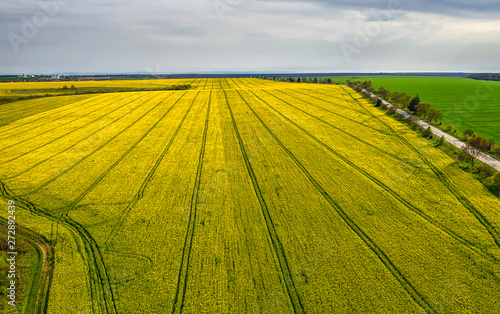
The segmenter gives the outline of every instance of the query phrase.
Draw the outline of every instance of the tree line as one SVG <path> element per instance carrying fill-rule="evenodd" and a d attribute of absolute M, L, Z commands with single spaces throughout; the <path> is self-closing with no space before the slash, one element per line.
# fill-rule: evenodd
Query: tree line
<path fill-rule="evenodd" d="M 404 93 L 392 92 L 382 87 L 375 90 L 371 81 L 352 81 L 348 80 L 347 84 L 360 92 L 365 90 L 379 97 L 376 102 L 375 106 L 385 108 L 382 104 L 381 98 L 385 99 L 393 104 L 397 107 L 413 114 L 408 120 L 408 123 L 412 129 L 419 130 L 424 138 L 432 138 L 432 131 L 429 126 L 426 130 L 417 123 L 418 118 L 441 127 L 443 115 L 440 110 L 432 108 L 430 103 L 420 102 L 419 96 L 412 97 Z M 447 133 L 450 133 L 464 141 L 467 145 L 464 149 L 460 151 L 456 157 L 456 160 L 470 163 L 470 169 L 475 169 L 475 161 L 481 153 L 491 153 L 489 154 L 500 156 L 500 146 L 495 146 L 493 141 L 477 135 L 474 131 L 468 129 L 462 132 L 456 130 L 453 125 L 450 124 L 440 128 Z M 500 172 L 496 171 L 487 165 L 483 164 L 476 170 L 485 184 L 496 187 L 497 195 L 500 190 Z M 445 145 L 446 141 L 444 136 L 437 141 L 439 146 Z M 387 109 L 389 114 L 393 114 L 397 112 L 391 107 Z"/>
<path fill-rule="evenodd" d="M 496 73 L 481 73 L 477 74 L 470 74 L 465 77 L 468 78 L 478 80 L 498 81 L 500 81 L 500 74 Z"/>
<path fill-rule="evenodd" d="M 300 83 L 304 83 L 323 84 L 337 84 L 333 79 L 328 77 L 324 78 L 312 77 L 271 77 L 261 76 L 255 75 L 257 76 L 252 76 L 252 78 L 256 78 L 270 80 L 281 82 Z"/>

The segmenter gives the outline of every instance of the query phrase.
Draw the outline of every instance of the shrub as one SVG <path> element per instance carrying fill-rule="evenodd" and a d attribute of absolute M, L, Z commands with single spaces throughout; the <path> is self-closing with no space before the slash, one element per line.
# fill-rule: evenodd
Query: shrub
<path fill-rule="evenodd" d="M 493 145 L 491 149 L 491 152 L 496 155 L 500 155 L 500 148 L 499 146 L 495 146 Z"/>
<path fill-rule="evenodd" d="M 489 166 L 485 164 L 482 164 L 479 168 L 480 174 L 483 178 L 487 178 L 493 176 L 495 173 L 494 169 Z"/>
<path fill-rule="evenodd" d="M 500 191 L 500 172 L 497 172 L 492 178 L 493 183 L 494 183 L 497 188 L 498 191 Z"/>
<path fill-rule="evenodd" d="M 471 162 L 474 158 L 474 157 L 467 153 L 468 152 L 461 151 L 457 157 L 457 160 L 465 162 Z"/>
<path fill-rule="evenodd" d="M 426 138 L 430 136 L 431 136 L 432 132 L 430 125 L 429 127 L 422 132 L 422 136 Z"/>
<path fill-rule="evenodd" d="M 473 130 L 467 129 L 463 131 L 463 134 L 470 137 L 475 137 L 475 132 Z"/>
<path fill-rule="evenodd" d="M 443 135 L 440 139 L 438 143 L 440 147 L 441 146 L 444 145 L 446 142 L 445 136 Z"/>
<path fill-rule="evenodd" d="M 456 130 L 454 130 L 454 126 L 450 124 L 448 125 L 444 128 L 445 133 L 446 132 L 448 133 L 452 133 Z"/>

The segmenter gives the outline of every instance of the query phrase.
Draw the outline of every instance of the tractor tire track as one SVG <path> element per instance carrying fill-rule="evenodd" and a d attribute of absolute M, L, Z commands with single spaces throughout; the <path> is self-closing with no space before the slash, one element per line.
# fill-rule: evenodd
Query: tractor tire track
<path fill-rule="evenodd" d="M 208 131 L 212 92 L 210 92 L 207 109 L 203 133 L 202 144 L 198 160 L 198 165 L 196 175 L 195 183 L 191 200 L 189 218 L 185 240 L 182 253 L 182 257 L 173 304 L 172 313 L 181 313 L 183 308 L 187 284 L 189 266 L 190 262 L 193 239 L 195 228 L 197 209 L 197 203 L 203 167 L 203 161 L 205 153 L 206 142 Z"/>
<path fill-rule="evenodd" d="M 237 85 L 237 88 L 242 89 L 236 82 L 233 78 L 230 78 L 230 79 L 233 83 L 236 87 Z"/>
<path fill-rule="evenodd" d="M 307 91 L 314 92 L 315 92 L 321 95 L 326 96 L 329 98 L 332 98 L 345 101 L 345 98 L 340 97 L 328 94 L 328 90 L 322 89 L 311 89 Z M 329 101 L 319 97 L 316 99 L 321 100 L 326 102 L 330 102 Z M 342 96 L 346 96 L 349 94 L 347 93 L 343 93 Z M 353 110 L 355 110 L 356 109 L 348 108 L 350 107 L 345 107 L 345 108 Z M 342 93 L 346 91 L 342 89 Z M 358 112 L 361 113 L 363 112 Z M 341 85 L 340 87 L 342 87 Z"/>
<path fill-rule="evenodd" d="M 121 131 L 115 135 L 92 152 L 88 154 L 84 157 L 68 168 L 60 173 L 56 176 L 47 181 L 34 190 L 30 192 L 23 195 L 24 196 L 30 195 L 36 193 L 50 184 L 71 170 L 91 156 L 101 149 L 103 148 L 116 138 L 122 134 L 138 122 L 156 108 L 161 104 L 164 100 L 160 102 L 137 119 Z M 185 92 L 179 97 L 181 98 L 188 92 Z"/>
<path fill-rule="evenodd" d="M 398 156 L 395 155 L 387 151 L 385 151 L 374 145 L 369 143 L 362 139 L 332 124 L 301 109 L 280 98 L 265 90 L 260 90 L 272 96 L 277 99 L 281 102 L 286 104 L 291 107 L 319 121 L 340 132 L 352 138 L 353 138 L 362 143 L 381 154 L 393 159 L 399 160 Z M 252 92 L 257 98 L 262 99 Z"/>
<path fill-rule="evenodd" d="M 31 120 L 18 125 L 12 125 L 9 127 L 4 125 L 3 128 L 6 128 L 5 132 L 10 132 L 16 129 L 24 126 L 50 117 L 51 115 L 56 114 L 63 113 L 70 110 L 83 106 L 93 101 L 93 99 L 98 97 L 93 97 L 78 101 L 71 103 L 69 103 L 63 106 L 39 113 L 42 116 L 35 119 L 36 120 Z M 67 108 L 66 107 L 80 102 L 82 102 L 75 107 Z M 52 120 L 45 123 L 43 123 L 35 127 L 41 126 L 56 120 Z M 9 135 L 1 139 L 8 138 L 17 134 L 22 133 L 20 132 L 13 135 Z M 34 117 L 33 116 L 29 116 L 26 119 Z M 54 113 L 50 111 L 59 111 Z M 17 111 L 24 111 L 21 109 Z"/>
<path fill-rule="evenodd" d="M 495 242 L 496 246 L 500 248 L 500 236 L 497 230 L 479 210 L 450 182 L 448 177 L 441 171 L 442 170 L 429 160 L 413 145 L 405 138 L 396 132 L 393 128 L 388 125 L 383 123 L 380 119 L 371 113 L 374 118 L 375 118 L 406 146 L 416 154 L 433 172 L 442 183 L 456 198 L 485 228 Z M 357 99 L 356 99 L 351 95 L 352 99 L 361 107 L 364 108 Z"/>
<path fill-rule="evenodd" d="M 360 173 L 369 180 L 392 196 L 406 207 L 414 212 L 423 219 L 454 239 L 476 253 L 477 253 L 491 261 L 498 262 L 498 259 L 490 254 L 484 251 L 468 240 L 462 237 L 433 218 L 420 209 L 409 202 L 392 189 L 360 167 L 355 164 L 348 159 L 337 152 L 289 118 L 270 105 L 251 91 L 248 91 L 251 93 L 263 103 L 269 107 L 279 115 L 288 121 L 322 147 L 349 166 Z"/>
<path fill-rule="evenodd" d="M 307 97 L 310 97 L 333 105 L 337 107 L 340 107 L 347 110 L 353 111 L 360 114 L 367 116 L 370 116 L 366 113 L 346 106 L 339 105 L 339 104 L 332 101 L 329 101 L 325 99 L 308 94 L 298 90 L 297 91 L 293 90 L 296 92 L 303 95 Z M 340 97 L 332 96 L 321 93 L 317 90 L 308 90 L 309 92 L 313 92 L 318 93 L 318 94 L 327 96 L 330 98 L 334 98 L 336 99 L 346 101 Z M 334 112 L 320 106 L 311 104 L 312 105 L 327 111 L 334 113 Z"/>
<path fill-rule="evenodd" d="M 46 146 L 70 134 L 88 126 L 93 123 L 124 107 L 137 100 L 137 98 L 121 106 L 116 108 L 110 112 L 88 123 L 70 131 L 37 147 L 32 149 L 5 162 L 6 163 L 11 162 L 20 158 L 30 153 Z M 78 118 L 67 123 L 65 123 L 55 128 L 45 132 L 36 135 L 28 139 L 26 139 L 20 142 L 16 143 L 4 148 L 5 149 L 15 146 L 19 145 L 25 142 L 33 139 L 60 127 L 70 123 L 84 117 L 88 115 L 85 115 Z M 132 110 L 130 112 L 136 109 L 142 105 L 140 105 Z M 156 96 L 151 97 L 148 101 L 156 97 Z M 92 112 L 95 113 L 96 111 Z"/>
<path fill-rule="evenodd" d="M 76 146 L 84 141 L 88 138 L 95 134 L 112 125 L 121 119 L 130 114 L 137 109 L 141 107 L 142 106 L 139 106 L 127 112 L 118 118 L 109 123 L 101 128 L 96 130 L 89 134 L 88 134 L 86 138 L 75 143 L 65 148 L 65 149 L 50 157 L 48 157 L 40 161 L 34 165 L 19 173 L 15 175 L 8 177 L 4 179 L 9 180 L 18 177 L 35 168 L 45 162 L 51 159 L 56 157 L 65 152 Z M 169 97 L 165 98 L 166 99 Z"/>
<path fill-rule="evenodd" d="M 340 206 L 314 178 L 295 156 L 276 136 L 243 97 L 237 92 L 241 98 L 259 121 L 280 147 L 294 162 L 304 175 L 323 197 L 332 207 L 342 219 L 351 229 L 374 253 L 386 267 L 401 285 L 414 300 L 416 302 L 429 313 L 437 313 L 428 302 L 417 290 L 405 276 L 401 272 L 382 249 L 358 226 Z"/>
<path fill-rule="evenodd" d="M 180 98 L 151 126 L 151 127 L 126 151 L 109 167 L 88 187 L 70 204 L 66 207 L 65 211 L 68 211 L 74 208 L 92 189 L 102 181 L 104 177 L 110 173 L 122 160 L 128 156 L 128 154 L 134 150 L 140 142 L 142 142 L 170 112 L 177 104 L 181 98 Z M 199 93 L 198 91 L 195 97 L 193 98 L 193 104 Z M 168 97 L 163 100 L 160 104 L 166 101 Z"/>
<path fill-rule="evenodd" d="M 75 121 L 85 117 L 109 106 L 115 103 L 121 101 L 119 100 L 118 100 L 95 111 L 92 111 L 88 113 L 78 117 L 72 120 L 59 125 L 55 127 L 40 133 L 37 133 L 36 135 L 5 147 L 2 147 L 0 150 L 1 151 L 5 150 L 9 148 L 23 143 L 50 132 L 65 125 L 69 124 Z M 90 108 L 100 105 L 98 104 L 94 105 L 96 106 L 91 106 Z M 59 120 L 60 119 L 56 119 L 51 121 L 51 122 Z M 34 129 L 36 129 L 36 126 L 35 128 L 31 128 L 30 131 Z M 24 131 L 20 133 L 24 133 L 26 131 Z M 130 102 L 126 104 L 124 105 L 126 105 L 130 103 Z M 115 109 L 116 110 L 120 108 Z"/>
<path fill-rule="evenodd" d="M 310 103 L 303 99 L 299 98 L 280 90 L 279 92 L 285 94 L 286 96 L 294 98 L 309 105 L 320 109 L 326 111 L 343 119 L 348 120 L 363 127 L 371 129 L 379 133 L 385 134 L 387 135 L 388 134 L 384 132 L 379 129 L 366 125 L 356 120 L 347 117 L 343 115 L 317 105 Z M 306 96 L 315 98 L 321 100 L 320 98 L 315 97 L 304 94 L 298 91 L 296 91 L 297 93 L 302 94 Z M 364 114 L 362 115 L 369 116 L 369 115 L 365 113 L 361 113 Z M 331 102 L 329 103 L 333 104 L 335 103 Z M 354 110 L 354 111 L 359 112 L 359 111 Z M 342 107 L 344 106 L 339 106 Z"/>
<path fill-rule="evenodd" d="M 242 83 L 241 79 L 238 79 L 238 78 L 234 80 L 235 84 L 237 84 L 240 88 L 241 89 L 248 89 L 250 88 L 246 85 Z M 238 81 L 238 83 L 235 82 Z"/>
<path fill-rule="evenodd" d="M 15 201 L 17 206 L 29 211 L 32 214 L 45 218 L 58 224 L 62 223 L 74 237 L 78 252 L 84 261 L 88 266 L 90 285 L 90 294 L 95 302 L 92 302 L 92 309 L 93 313 L 117 313 L 112 289 L 103 260 L 98 247 L 95 241 L 86 230 L 79 226 L 70 219 L 62 220 L 52 215 L 46 210 L 36 206 L 32 203 L 13 194 L 10 190 L 4 183 L 0 182 L 0 193 L 2 196 Z M 103 268 L 105 279 L 100 269 Z M 45 310 L 49 304 L 45 302 Z M 96 268 L 91 266 L 97 266 Z"/>
<path fill-rule="evenodd" d="M 69 113 L 57 118 L 35 126 L 31 127 L 30 130 L 33 130 L 40 127 L 50 123 L 52 123 L 61 119 L 65 117 L 73 114 L 78 111 L 73 111 Z M 9 130 L 5 130 L 4 132 L 7 132 L 24 126 L 28 124 L 31 124 L 42 119 L 50 117 L 50 114 L 47 114 L 47 116 L 40 117 L 33 121 L 31 121 L 24 123 L 20 125 L 16 125 L 13 129 Z M 4 137 L 0 139 L 3 140 L 16 136 L 21 133 L 22 133 L 26 132 L 23 130 L 14 134 L 8 135 Z M 92 98 L 90 100 L 71 108 L 67 108 L 68 110 L 77 108 L 92 102 Z M 92 108 L 100 105 L 100 101 L 94 106 L 86 107 L 88 108 Z M 124 99 L 120 99 L 110 104 L 110 105 L 119 101 L 123 100 Z M 89 112 L 89 114 L 92 113 L 93 112 Z M 83 115 L 85 116 L 88 115 L 88 114 Z M 63 112 L 66 111 L 65 109 Z M 82 115 L 80 118 L 83 117 Z M 56 128 L 51 129 L 52 130 Z"/>
<path fill-rule="evenodd" d="M 144 192 L 146 189 L 157 169 L 163 160 L 165 155 L 166 155 L 174 141 L 177 135 L 181 129 L 187 117 L 191 110 L 194 103 L 195 98 L 192 102 L 182 119 L 177 128 L 170 138 L 167 144 L 161 154 L 157 159 L 155 163 L 142 183 L 138 191 L 132 201 L 128 205 L 124 211 L 116 218 L 110 219 L 106 221 L 118 220 L 116 224 L 114 225 L 110 234 L 105 241 L 104 244 L 105 245 L 115 236 L 117 232 L 120 228 L 131 209 L 136 205 L 139 200 L 143 198 Z"/>
<path fill-rule="evenodd" d="M 39 103 L 34 101 L 28 105 L 18 109 L 12 110 L 8 106 L 1 110 L 0 111 L 0 116 L 5 116 L 7 115 L 11 117 L 17 115 L 21 113 L 28 113 L 37 112 L 37 109 L 44 106 L 49 105 L 54 101 L 49 98 L 45 98 L 39 99 Z M 62 108 L 72 103 L 66 103 L 65 105 L 57 106 L 52 108 L 38 113 L 42 114 L 47 111 Z M 87 97 L 80 97 L 84 99 L 74 101 L 73 103 L 86 100 L 89 98 Z M 32 117 L 32 114 L 30 114 L 24 118 Z M 16 102 L 14 102 L 9 105 L 16 105 Z M 7 123 L 2 125 L 9 124 Z"/>
<path fill-rule="evenodd" d="M 89 269 L 93 269 L 95 271 L 94 275 L 97 281 L 95 282 L 99 291 L 103 298 L 104 308 L 107 313 L 117 313 L 114 294 L 113 291 L 110 278 L 105 264 L 103 256 L 95 240 L 85 228 L 84 228 L 78 223 L 73 220 L 66 214 L 61 217 L 61 221 L 62 221 L 73 227 L 73 229 L 86 244 L 85 249 L 87 256 L 91 256 L 89 263 L 90 263 Z"/>
<path fill-rule="evenodd" d="M 263 214 L 271 241 L 278 260 L 287 291 L 295 313 L 304 313 L 304 309 L 299 295 L 296 289 L 283 246 L 278 236 L 268 208 L 258 183 L 257 179 L 250 162 L 232 110 L 225 91 L 223 91 L 231 118 L 233 126 L 248 173 L 250 177 Z"/>

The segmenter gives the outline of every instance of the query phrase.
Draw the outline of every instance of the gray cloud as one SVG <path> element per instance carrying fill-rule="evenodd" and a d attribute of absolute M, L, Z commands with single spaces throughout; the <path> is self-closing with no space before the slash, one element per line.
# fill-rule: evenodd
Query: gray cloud
<path fill-rule="evenodd" d="M 23 35 L 27 23 L 35 24 L 34 17 L 43 17 L 41 2 L 47 6 L 57 0 L 19 0 L 0 4 L 0 73 L 105 72 L 142 72 L 159 67 L 160 72 L 228 71 L 296 71 L 300 72 L 389 71 L 500 71 L 496 61 L 500 46 L 500 24 L 497 20 L 500 1 L 486 0 L 481 1 L 451 0 L 430 1 L 402 0 L 398 6 L 393 5 L 395 0 L 279 1 L 243 0 L 239 1 L 215 0 L 153 0 L 146 3 L 135 0 L 108 0 L 62 1 L 57 12 L 45 22 L 39 18 L 35 36 L 28 38 Z M 17 53 L 10 41 L 17 35 Z M 395 7 L 399 10 L 388 10 Z"/>

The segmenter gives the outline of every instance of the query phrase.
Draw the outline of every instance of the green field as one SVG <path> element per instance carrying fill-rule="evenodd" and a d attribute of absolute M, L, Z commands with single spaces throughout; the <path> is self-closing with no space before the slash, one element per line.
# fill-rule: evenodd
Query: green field
<path fill-rule="evenodd" d="M 493 140 L 500 145 L 500 82 L 488 81 L 480 81 L 471 79 L 455 77 L 413 76 L 364 76 L 351 80 L 372 81 L 375 89 L 382 86 L 392 92 L 403 92 L 414 96 L 419 93 L 421 102 L 430 102 L 434 108 L 442 110 L 444 115 L 443 124 L 451 124 L 461 131 L 468 129 L 474 130 L 477 134 Z M 352 77 L 331 77 L 336 82 L 344 82 Z"/>
<path fill-rule="evenodd" d="M 48 301 L 47 313 L 500 313 L 500 200 L 450 158 L 403 124 L 384 114 L 347 86 L 285 83 L 254 79 L 190 79 L 193 89 L 182 91 L 157 91 L 54 97 L 49 104 L 40 99 L 17 102 L 15 110 L 0 128 L 0 193 L 4 206 L 0 216 L 6 218 L 6 201 L 13 198 L 18 206 L 16 221 L 50 241 L 56 257 Z"/>

